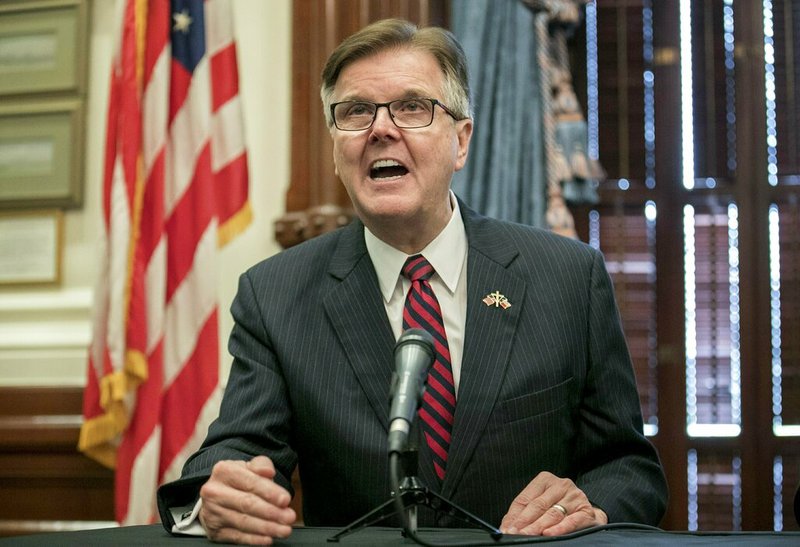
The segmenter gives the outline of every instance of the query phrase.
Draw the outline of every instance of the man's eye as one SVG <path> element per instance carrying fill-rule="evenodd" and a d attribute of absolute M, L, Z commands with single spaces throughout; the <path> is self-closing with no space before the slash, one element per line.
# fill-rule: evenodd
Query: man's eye
<path fill-rule="evenodd" d="M 421 101 L 415 100 L 410 100 L 408 101 L 404 101 L 401 105 L 401 111 L 406 112 L 416 112 L 425 108 Z"/>
<path fill-rule="evenodd" d="M 371 115 L 371 109 L 369 105 L 362 103 L 358 103 L 350 106 L 345 113 L 346 116 L 360 116 Z"/>

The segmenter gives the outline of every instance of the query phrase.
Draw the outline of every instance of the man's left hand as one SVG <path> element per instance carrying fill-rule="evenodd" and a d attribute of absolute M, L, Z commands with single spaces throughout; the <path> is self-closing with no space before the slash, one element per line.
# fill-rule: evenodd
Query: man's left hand
<path fill-rule="evenodd" d="M 594 526 L 607 524 L 608 518 L 604 511 L 592 506 L 584 492 L 576 486 L 572 480 L 561 478 L 547 472 L 542 472 L 534 478 L 512 502 L 507 513 L 502 520 L 500 527 L 501 532 L 509 534 L 555 536 Z"/>

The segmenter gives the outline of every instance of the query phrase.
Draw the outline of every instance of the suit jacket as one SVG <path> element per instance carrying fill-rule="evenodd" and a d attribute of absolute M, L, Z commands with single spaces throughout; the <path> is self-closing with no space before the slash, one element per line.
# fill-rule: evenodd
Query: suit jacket
<path fill-rule="evenodd" d="M 666 505 L 666 483 L 655 450 L 642 433 L 642 420 L 633 372 L 608 275 L 600 253 L 585 244 L 533 228 L 482 217 L 460 203 L 468 240 L 468 299 L 462 368 L 446 476 L 440 485 L 424 448 L 420 450 L 419 476 L 425 486 L 496 526 L 514 498 L 541 470 L 574 480 L 593 504 L 605 510 L 610 520 L 658 524 Z M 202 448 L 186 463 L 181 479 L 158 490 L 162 521 L 171 529 L 167 507 L 191 503 L 216 461 L 267 455 L 275 462 L 278 482 L 291 491 L 290 477 L 298 461 L 302 483 L 304 520 L 307 525 L 346 525 L 388 499 L 390 493 L 387 448 L 389 393 L 395 341 L 380 294 L 377 277 L 365 245 L 362 225 L 359 221 L 285 251 L 258 264 L 242 275 L 231 310 L 235 321 L 228 347 L 234 359 L 218 419 L 212 424 Z M 420 525 L 460 525 L 446 517 L 421 510 Z M 512 303 L 508 309 L 485 305 L 483 297 L 498 290 Z"/>

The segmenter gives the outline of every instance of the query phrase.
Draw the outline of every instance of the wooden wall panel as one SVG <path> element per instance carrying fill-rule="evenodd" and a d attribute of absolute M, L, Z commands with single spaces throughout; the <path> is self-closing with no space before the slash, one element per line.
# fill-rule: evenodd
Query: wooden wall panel
<path fill-rule="evenodd" d="M 0 536 L 51 531 L 83 529 L 114 525 L 113 494 L 113 472 L 87 458 L 76 450 L 81 421 L 82 389 L 75 387 L 2 387 L 0 391 L 0 501 Z"/>

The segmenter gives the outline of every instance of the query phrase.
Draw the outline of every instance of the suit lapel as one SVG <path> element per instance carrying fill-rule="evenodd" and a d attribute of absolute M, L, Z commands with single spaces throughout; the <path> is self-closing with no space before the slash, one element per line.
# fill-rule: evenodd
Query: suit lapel
<path fill-rule="evenodd" d="M 442 494 L 447 497 L 453 494 L 483 433 L 503 382 L 525 297 L 526 285 L 524 281 L 509 272 L 507 268 L 518 254 L 516 247 L 503 238 L 503 234 L 490 220 L 477 215 L 461 203 L 469 244 L 467 279 L 467 313 L 462 366 L 447 470 L 442 487 Z M 483 298 L 497 291 L 502 293 L 512 305 L 507 308 L 484 304 Z"/>
<path fill-rule="evenodd" d="M 328 273 L 341 281 L 323 300 L 326 313 L 344 349 L 356 377 L 384 428 L 388 431 L 388 396 L 393 364 L 394 337 L 381 298 L 377 278 L 363 240 L 363 225 L 357 220 L 344 229 L 331 261 Z"/>

